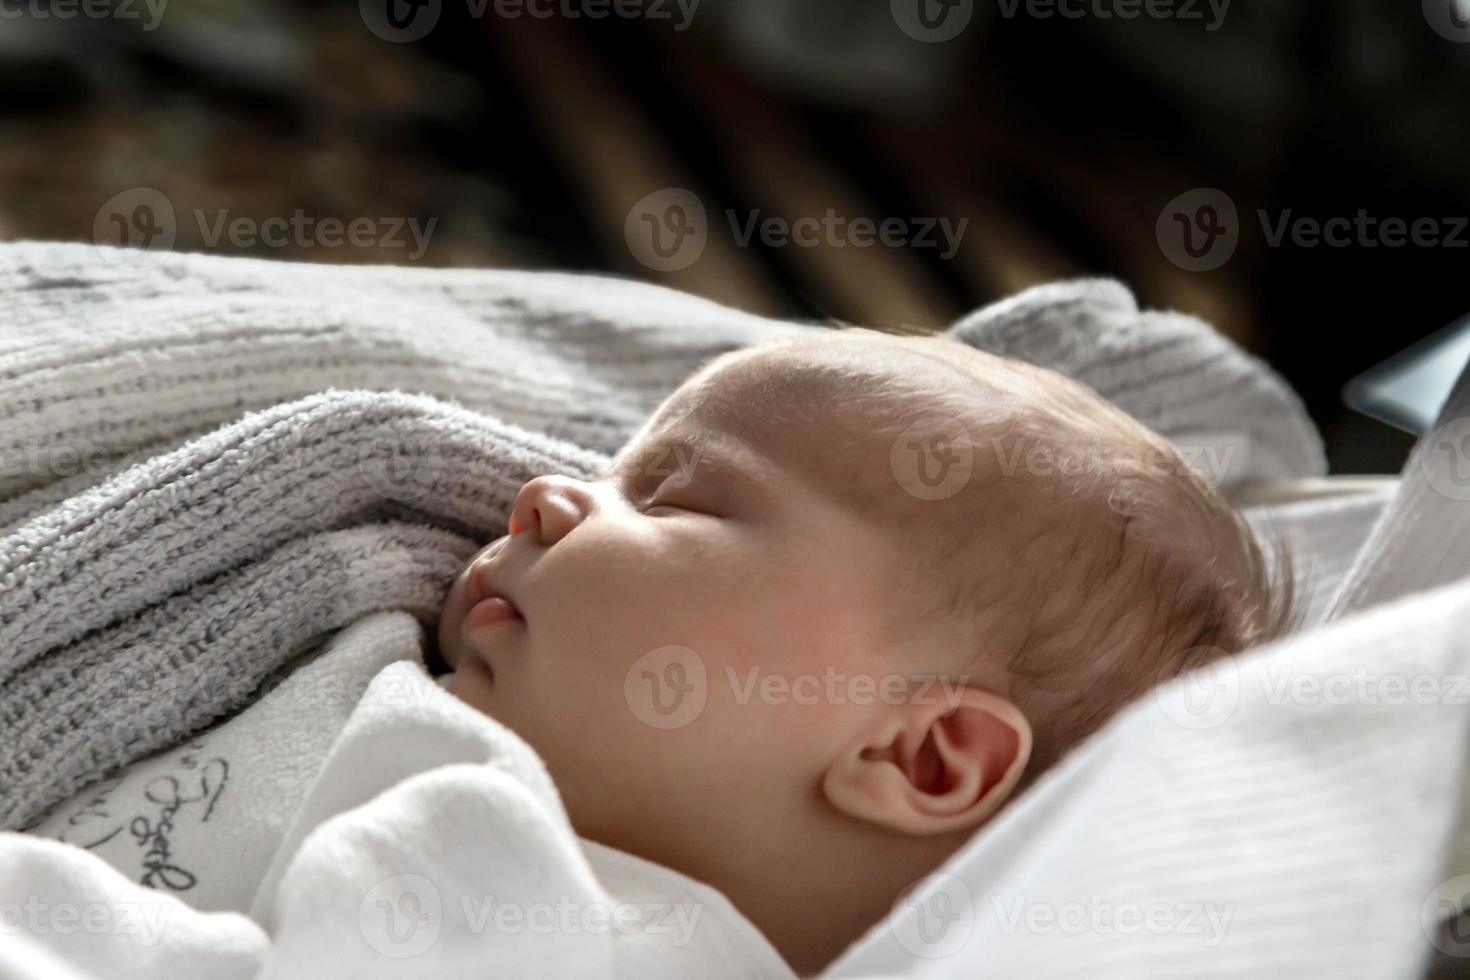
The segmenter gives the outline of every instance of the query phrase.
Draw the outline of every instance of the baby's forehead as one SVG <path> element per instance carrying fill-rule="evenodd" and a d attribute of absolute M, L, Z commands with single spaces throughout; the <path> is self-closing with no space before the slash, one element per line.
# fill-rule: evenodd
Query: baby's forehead
<path fill-rule="evenodd" d="M 804 482 L 823 493 L 891 517 L 893 508 L 914 503 L 895 476 L 891 456 L 895 437 L 909 425 L 935 416 L 945 389 L 974 381 L 940 358 L 917 353 L 903 344 L 903 338 L 856 336 L 854 332 L 759 347 L 722 356 L 691 378 L 660 407 L 643 438 L 654 444 L 688 441 L 713 448 L 730 447 L 757 455 L 772 468 Z"/>

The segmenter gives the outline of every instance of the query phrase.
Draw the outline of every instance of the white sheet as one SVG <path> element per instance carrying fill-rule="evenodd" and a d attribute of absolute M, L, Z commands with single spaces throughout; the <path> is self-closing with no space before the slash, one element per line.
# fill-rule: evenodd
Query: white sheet
<path fill-rule="evenodd" d="M 374 676 L 390 662 L 421 659 L 425 632 L 415 619 L 402 613 L 377 613 L 357 621 L 332 636 L 319 651 L 237 715 L 190 739 L 186 744 L 132 764 L 117 775 L 85 789 L 53 810 L 31 833 L 85 847 L 129 878 L 174 894 L 191 907 L 206 911 L 247 909 L 323 761 Z M 186 683 L 203 682 L 203 678 L 182 677 Z"/>
<path fill-rule="evenodd" d="M 1464 774 L 1470 671 L 1470 582 L 1462 582 L 1365 612 L 1241 657 L 1238 666 L 1172 684 L 1135 705 L 1016 803 L 831 968 L 827 976 L 1048 978 L 1258 977 L 1406 978 L 1419 976 L 1432 948 L 1420 917 L 1437 911 L 1438 887 L 1448 879 Z"/>
<path fill-rule="evenodd" d="M 0 978 L 293 977 L 454 977 L 750 978 L 795 979 L 765 939 L 719 892 L 665 868 L 576 838 L 545 768 L 522 739 L 445 692 L 416 663 L 394 662 L 376 674 L 333 747 L 261 882 L 250 913 L 195 911 L 168 892 L 140 886 L 86 850 L 30 835 L 0 832 L 0 933 Z"/>

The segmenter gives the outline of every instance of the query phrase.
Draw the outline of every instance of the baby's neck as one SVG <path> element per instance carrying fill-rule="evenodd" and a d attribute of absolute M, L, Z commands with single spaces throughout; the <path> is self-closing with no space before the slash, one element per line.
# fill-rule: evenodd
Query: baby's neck
<path fill-rule="evenodd" d="M 970 835 L 915 838 L 847 821 L 841 830 L 814 835 L 791 833 L 767 854 L 730 855 L 738 860 L 709 867 L 678 869 L 718 889 L 761 931 L 796 973 L 802 977 L 817 974 L 888 915 L 900 895 L 913 883 L 939 867 Z"/>
<path fill-rule="evenodd" d="M 721 889 L 766 937 L 796 974 L 801 977 L 815 976 L 887 915 L 902 886 L 895 887 L 891 896 L 871 879 L 845 880 L 845 876 L 834 876 L 827 880 L 812 880 L 821 876 L 806 875 L 803 882 L 782 880 L 764 889 L 762 894 L 732 895 L 726 887 Z"/>

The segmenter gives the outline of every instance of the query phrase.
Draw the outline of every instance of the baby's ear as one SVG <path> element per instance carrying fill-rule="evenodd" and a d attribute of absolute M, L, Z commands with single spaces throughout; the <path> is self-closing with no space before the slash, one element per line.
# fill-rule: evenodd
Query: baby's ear
<path fill-rule="evenodd" d="M 831 804 L 849 816 L 916 835 L 943 834 L 978 826 L 1007 800 L 1022 775 L 1032 747 L 1032 729 L 1018 707 L 995 694 L 968 686 L 943 688 L 925 704 L 904 702 L 876 716 L 868 731 L 844 748 L 823 776 L 823 793 Z"/>

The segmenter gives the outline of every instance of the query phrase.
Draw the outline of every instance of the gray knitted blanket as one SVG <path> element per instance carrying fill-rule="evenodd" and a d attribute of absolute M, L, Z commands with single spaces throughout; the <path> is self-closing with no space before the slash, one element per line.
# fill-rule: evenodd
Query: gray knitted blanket
<path fill-rule="evenodd" d="M 23 243 L 0 246 L 0 830 L 29 827 L 54 804 L 119 767 L 171 746 L 250 702 L 270 674 L 329 634 L 374 611 L 404 609 L 432 628 L 447 585 L 474 550 L 502 530 L 519 486 L 542 472 L 595 477 L 658 402 L 704 361 L 723 351 L 824 327 L 768 321 L 654 286 L 563 274 L 317 266 L 190 255 L 140 274 L 113 252 L 88 246 Z M 1126 289 L 1109 281 L 1080 281 L 1036 289 L 973 315 L 951 329 L 960 340 L 1057 368 L 1085 381 L 1164 435 L 1227 461 L 1219 476 L 1226 485 L 1323 473 L 1321 443 L 1293 393 L 1275 375 L 1205 325 L 1177 314 L 1140 313 Z"/>

